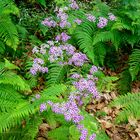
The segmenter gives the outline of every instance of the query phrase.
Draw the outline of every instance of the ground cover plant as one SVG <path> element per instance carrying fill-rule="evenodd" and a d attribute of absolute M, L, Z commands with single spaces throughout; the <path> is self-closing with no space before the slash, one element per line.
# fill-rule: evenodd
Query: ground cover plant
<path fill-rule="evenodd" d="M 63 0 L 54 0 L 50 1 L 44 0 L 6 0 L 0 2 L 0 66 L 0 139 L 5 140 L 69 140 L 106 140 L 131 139 L 138 140 L 140 137 L 140 130 L 139 124 L 140 114 L 139 110 L 140 76 L 140 50 L 139 43 L 140 17 L 139 13 L 140 9 L 140 0 L 123 0 L 107 1 L 93 0 L 89 1 Z"/>

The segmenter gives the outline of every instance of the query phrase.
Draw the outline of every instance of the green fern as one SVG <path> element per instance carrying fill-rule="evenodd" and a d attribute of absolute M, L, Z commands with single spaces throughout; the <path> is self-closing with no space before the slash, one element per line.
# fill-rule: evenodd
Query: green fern
<path fill-rule="evenodd" d="M 121 42 L 121 34 L 116 30 L 110 30 L 112 31 L 107 31 L 96 33 L 94 37 L 93 38 L 93 45 L 94 45 L 100 42 L 107 42 L 111 41 L 111 44 L 112 42 L 115 47 L 117 51 L 119 46 L 119 45 Z"/>
<path fill-rule="evenodd" d="M 38 112 L 39 110 L 39 105 L 44 102 L 47 102 L 48 100 L 57 101 L 61 101 L 57 96 L 61 95 L 61 93 L 62 93 L 67 89 L 66 86 L 62 85 L 56 85 L 55 87 L 51 87 L 47 89 L 42 92 L 42 97 L 38 100 L 37 100 L 31 104 L 31 103 L 24 99 L 22 95 L 19 94 L 21 93 L 15 92 L 13 93 L 14 90 L 7 87 L 7 85 L 4 87 L 9 89 L 9 91 L 5 90 L 6 91 L 0 91 L 0 98 L 1 96 L 0 105 L 1 114 L 0 117 L 0 132 L 7 131 L 11 128 L 17 125 L 21 125 L 21 121 L 28 118 L 32 115 Z M 6 93 L 6 96 L 3 95 Z M 17 95 L 17 98 L 14 97 Z M 12 99 L 15 98 L 14 100 Z M 3 121 L 4 120 L 6 121 Z"/>
<path fill-rule="evenodd" d="M 132 80 L 134 80 L 140 71 L 140 49 L 134 49 L 131 55 L 130 54 L 129 62 L 129 66 L 130 66 L 129 70 L 132 77 Z"/>
<path fill-rule="evenodd" d="M 66 95 L 67 90 L 67 86 L 62 84 L 58 84 L 56 85 L 52 85 L 52 86 L 48 88 L 43 90 L 42 92 L 42 96 L 41 100 L 42 102 L 48 100 L 50 100 L 55 102 L 58 101 L 56 102 L 60 102 L 63 100 L 57 97 L 61 96 L 64 92 Z"/>
<path fill-rule="evenodd" d="M 62 66 L 57 64 L 52 64 L 48 67 L 50 68 L 49 71 L 47 78 L 48 79 L 47 84 L 47 86 L 51 86 L 55 84 L 63 83 L 64 78 L 67 72 L 67 70 L 66 66 Z"/>
<path fill-rule="evenodd" d="M 84 51 L 84 53 L 88 54 L 87 55 L 92 61 L 94 64 L 94 59 L 93 44 L 93 36 L 95 29 L 94 30 L 95 25 L 93 23 L 89 22 L 85 22 L 78 27 L 77 28 L 75 32 L 74 31 L 74 36 L 77 42 L 77 45 L 78 43 L 80 49 Z"/>
<path fill-rule="evenodd" d="M 121 111 L 120 112 L 117 117 L 116 120 L 117 123 L 124 122 L 128 122 L 129 118 L 134 118 L 138 120 L 140 119 L 140 110 L 139 112 L 140 104 L 140 93 L 135 94 L 129 93 L 125 95 L 123 95 L 114 100 L 111 104 L 112 108 L 114 106 L 119 107 L 123 110 Z"/>
<path fill-rule="evenodd" d="M 15 73 L 11 71 L 5 71 L 4 73 L 0 74 L 0 84 L 9 84 L 15 86 L 13 87 L 24 91 L 31 92 L 30 88 L 22 78 Z"/>
<path fill-rule="evenodd" d="M 131 92 L 131 90 L 132 78 L 128 69 L 124 70 L 123 72 L 121 72 L 119 81 L 118 82 L 118 87 L 119 91 L 121 94 L 125 94 L 129 92 Z"/>
<path fill-rule="evenodd" d="M 19 10 L 16 6 L 11 0 L 7 0 L 3 1 L 1 0 L 0 3 L 0 36 L 3 42 L 7 43 L 5 44 L 7 45 L 14 49 L 15 51 L 19 42 L 18 35 L 18 34 L 16 26 L 12 23 L 11 19 L 10 14 L 19 15 Z"/>
<path fill-rule="evenodd" d="M 53 140 L 68 140 L 69 138 L 69 126 L 64 126 L 66 125 L 62 126 L 53 130 L 48 133 L 49 138 L 51 138 Z"/>
<path fill-rule="evenodd" d="M 36 113 L 33 117 L 29 118 L 29 119 L 26 123 L 28 124 L 25 126 L 26 127 L 22 129 L 22 133 L 23 137 L 22 136 L 21 140 L 34 140 L 36 138 L 39 131 L 39 126 L 42 122 L 42 118 L 38 115 Z"/>

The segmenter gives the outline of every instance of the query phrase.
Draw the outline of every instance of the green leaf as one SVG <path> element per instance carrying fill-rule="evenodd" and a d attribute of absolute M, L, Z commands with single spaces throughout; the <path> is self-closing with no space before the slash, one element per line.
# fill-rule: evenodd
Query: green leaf
<path fill-rule="evenodd" d="M 4 58 L 5 62 L 5 68 L 9 69 L 10 70 L 16 69 L 20 70 L 20 68 L 15 65 L 11 63 L 10 64 L 10 60 L 9 62 L 6 58 Z"/>

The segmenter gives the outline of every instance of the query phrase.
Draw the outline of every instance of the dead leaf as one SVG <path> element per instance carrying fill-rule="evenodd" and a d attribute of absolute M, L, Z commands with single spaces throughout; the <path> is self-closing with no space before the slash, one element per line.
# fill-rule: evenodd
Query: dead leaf
<path fill-rule="evenodd" d="M 46 139 L 42 137 L 38 137 L 37 140 L 46 140 Z"/>
<path fill-rule="evenodd" d="M 135 133 L 136 131 L 139 136 L 140 138 L 140 128 L 135 129 Z"/>
<path fill-rule="evenodd" d="M 49 130 L 50 126 L 46 123 L 42 123 L 39 128 L 40 131 L 45 132 L 45 131 Z"/>
<path fill-rule="evenodd" d="M 112 111 L 112 109 L 107 107 L 105 107 L 102 109 L 106 114 L 110 114 Z"/>
<path fill-rule="evenodd" d="M 113 125 L 113 124 L 109 122 L 103 120 L 99 120 L 99 122 L 100 122 L 103 129 L 108 129 L 114 126 Z"/>
<path fill-rule="evenodd" d="M 135 118 L 131 117 L 129 117 L 128 121 L 130 124 L 131 125 L 136 127 L 137 123 L 137 120 Z"/>
<path fill-rule="evenodd" d="M 132 139 L 133 140 L 137 139 L 136 138 L 136 135 L 133 133 L 129 133 L 129 134 Z"/>
<path fill-rule="evenodd" d="M 103 103 L 99 103 L 97 106 L 97 109 L 100 110 L 105 106 L 105 105 L 104 101 Z"/>

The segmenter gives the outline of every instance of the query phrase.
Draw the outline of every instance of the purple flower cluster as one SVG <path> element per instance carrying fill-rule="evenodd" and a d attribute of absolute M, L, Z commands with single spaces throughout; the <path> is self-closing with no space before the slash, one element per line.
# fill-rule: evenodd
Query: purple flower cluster
<path fill-rule="evenodd" d="M 68 16 L 63 10 L 59 9 L 57 15 L 57 16 L 59 19 L 60 20 L 59 25 L 61 28 L 70 27 L 71 25 L 68 21 Z"/>
<path fill-rule="evenodd" d="M 88 136 L 88 130 L 86 128 L 85 129 L 83 125 L 79 124 L 78 123 L 77 128 L 81 133 L 81 135 L 80 140 L 86 140 Z M 89 136 L 89 140 L 95 140 L 96 136 L 96 134 L 91 134 L 93 135 Z"/>
<path fill-rule="evenodd" d="M 69 0 L 70 2 L 70 7 L 73 9 L 79 9 L 79 7 L 76 1 L 74 0 Z"/>
<path fill-rule="evenodd" d="M 90 140 L 95 140 L 96 136 L 96 134 L 92 134 L 89 139 Z"/>
<path fill-rule="evenodd" d="M 42 103 L 40 106 L 40 112 L 42 112 L 46 110 L 47 108 L 47 107 L 46 103 Z"/>
<path fill-rule="evenodd" d="M 100 95 L 99 94 L 98 92 L 94 81 L 90 79 L 81 78 L 77 81 L 73 82 L 73 84 L 76 88 L 78 90 L 87 96 L 90 94 L 95 98 L 96 98 Z"/>
<path fill-rule="evenodd" d="M 39 53 L 39 50 L 37 46 L 35 46 L 32 50 L 32 52 L 33 54 L 38 53 Z"/>
<path fill-rule="evenodd" d="M 107 19 L 103 17 L 99 17 L 99 21 L 97 25 L 98 28 L 105 28 L 103 27 L 107 26 L 108 20 Z"/>
<path fill-rule="evenodd" d="M 36 94 L 35 97 L 37 99 L 41 98 L 40 97 L 40 94 Z"/>
<path fill-rule="evenodd" d="M 82 129 L 81 131 L 81 135 L 80 140 L 86 140 L 86 139 L 88 135 L 88 130 L 86 129 Z"/>
<path fill-rule="evenodd" d="M 74 55 L 70 58 L 68 63 L 71 65 L 74 64 L 76 66 L 82 66 L 88 59 L 86 55 L 80 52 L 78 53 L 72 54 Z"/>
<path fill-rule="evenodd" d="M 62 34 L 56 36 L 55 40 L 57 41 L 61 41 L 66 42 L 72 37 L 68 36 L 65 32 L 60 33 Z"/>
<path fill-rule="evenodd" d="M 109 20 L 114 21 L 116 20 L 116 16 L 114 14 L 110 13 L 108 14 L 109 16 Z"/>
<path fill-rule="evenodd" d="M 50 62 L 52 62 L 56 61 L 60 58 L 61 60 L 63 57 L 63 52 L 61 48 L 60 47 L 52 46 L 49 51 L 49 58 Z"/>
<path fill-rule="evenodd" d="M 42 20 L 42 24 L 49 27 L 56 27 L 57 23 L 50 17 L 46 18 L 45 18 L 43 22 Z"/>
<path fill-rule="evenodd" d="M 90 74 L 92 74 L 98 71 L 99 70 L 98 67 L 94 66 L 92 66 L 90 70 Z"/>
<path fill-rule="evenodd" d="M 89 20 L 91 22 L 96 22 L 96 17 L 90 14 L 86 14 L 87 18 L 87 20 Z"/>
<path fill-rule="evenodd" d="M 46 48 L 47 48 L 51 47 L 49 45 L 44 43 L 45 44 L 43 44 L 39 47 L 35 46 L 32 51 L 33 54 L 40 53 L 44 55 L 45 53 L 46 55 Z"/>
<path fill-rule="evenodd" d="M 30 72 L 32 75 L 36 75 L 38 73 L 36 72 L 48 73 L 48 68 L 46 67 L 40 66 L 44 64 L 44 61 L 43 60 L 39 58 L 35 58 L 33 62 L 33 66 L 30 68 Z"/>
<path fill-rule="evenodd" d="M 57 114 L 63 114 L 65 118 L 65 120 L 70 121 L 72 121 L 77 124 L 78 123 L 82 120 L 84 119 L 82 115 L 80 115 L 80 111 L 74 99 L 71 99 L 64 103 L 54 103 L 50 101 L 48 103 L 51 107 L 53 112 Z"/>
<path fill-rule="evenodd" d="M 76 73 L 75 73 L 70 76 L 74 79 L 78 79 L 81 78 L 80 74 Z"/>
<path fill-rule="evenodd" d="M 75 47 L 70 44 L 64 44 L 66 45 L 61 45 L 59 46 L 63 49 L 62 50 L 66 51 L 66 54 L 69 55 L 73 55 L 75 53 L 76 49 Z"/>
<path fill-rule="evenodd" d="M 78 19 L 76 19 L 73 21 L 79 25 L 82 23 L 82 20 L 81 20 L 77 18 Z"/>

